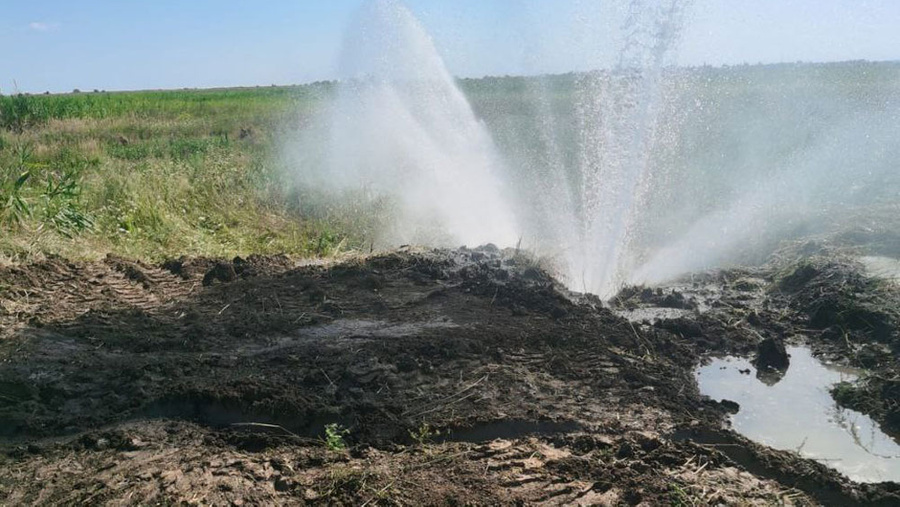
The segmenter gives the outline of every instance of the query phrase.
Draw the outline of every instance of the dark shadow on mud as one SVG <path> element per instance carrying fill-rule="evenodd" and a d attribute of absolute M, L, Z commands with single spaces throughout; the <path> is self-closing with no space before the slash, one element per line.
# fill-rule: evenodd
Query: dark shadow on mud
<path fill-rule="evenodd" d="M 250 430 L 257 428 L 261 430 L 279 428 L 288 434 L 309 439 L 321 438 L 325 433 L 326 425 L 334 424 L 345 429 L 353 424 L 353 419 L 334 414 L 311 413 L 290 415 L 255 412 L 239 402 L 230 402 L 225 400 L 207 399 L 170 398 L 153 402 L 147 405 L 134 415 L 134 419 L 176 419 L 189 421 L 213 428 L 220 429 L 232 428 Z"/>

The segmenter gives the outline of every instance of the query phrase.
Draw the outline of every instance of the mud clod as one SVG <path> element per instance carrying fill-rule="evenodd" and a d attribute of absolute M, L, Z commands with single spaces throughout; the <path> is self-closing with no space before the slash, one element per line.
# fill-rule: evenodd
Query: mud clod
<path fill-rule="evenodd" d="M 738 413 L 740 409 L 740 405 L 735 402 L 730 400 L 724 399 L 719 402 L 720 406 L 729 413 L 734 414 Z"/>
<path fill-rule="evenodd" d="M 757 354 L 753 362 L 758 370 L 767 370 L 786 371 L 790 363 L 789 355 L 786 350 L 783 340 L 772 338 L 767 338 L 759 343 L 757 350 Z"/>
<path fill-rule="evenodd" d="M 216 282 L 228 283 L 237 279 L 237 274 L 233 263 L 229 263 L 217 262 L 212 268 L 205 273 L 202 282 L 204 286 L 209 286 Z"/>

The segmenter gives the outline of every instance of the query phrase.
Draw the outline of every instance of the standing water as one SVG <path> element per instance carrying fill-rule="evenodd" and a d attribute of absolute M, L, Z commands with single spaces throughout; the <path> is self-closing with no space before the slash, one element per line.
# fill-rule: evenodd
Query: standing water
<path fill-rule="evenodd" d="M 735 430 L 753 440 L 777 449 L 797 451 L 802 456 L 818 461 L 843 473 L 853 480 L 865 482 L 900 481 L 900 445 L 882 432 L 871 418 L 855 411 L 838 407 L 829 392 L 830 387 L 841 381 L 852 381 L 857 378 L 854 371 L 820 363 L 805 347 L 789 347 L 790 365 L 783 378 L 771 385 L 755 378 L 755 369 L 748 360 L 734 358 L 716 359 L 697 370 L 696 375 L 701 393 L 715 400 L 727 399 L 739 403 L 740 409 L 731 419 Z"/>

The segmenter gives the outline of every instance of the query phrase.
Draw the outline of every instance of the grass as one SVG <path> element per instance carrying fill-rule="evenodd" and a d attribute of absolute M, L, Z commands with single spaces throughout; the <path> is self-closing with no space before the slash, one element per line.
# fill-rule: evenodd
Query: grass
<path fill-rule="evenodd" d="M 316 108 L 328 84 L 294 87 L 215 90 L 0 96 L 0 262 L 28 261 L 51 253 L 69 258 L 95 258 L 111 253 L 152 261 L 179 255 L 229 256 L 279 252 L 301 256 L 326 255 L 366 245 L 366 220 L 335 205 L 312 214 L 279 160 L 277 141 L 282 133 Z"/>
<path fill-rule="evenodd" d="M 361 195 L 332 195 L 297 189 L 280 154 L 280 141 L 288 138 L 320 108 L 335 85 L 322 83 L 305 86 L 42 95 L 0 95 L 0 262 L 21 262 L 54 253 L 69 258 L 96 258 L 111 253 L 151 261 L 182 255 L 226 257 L 277 252 L 300 256 L 327 256 L 345 250 L 370 250 L 374 235 L 393 214 L 392 204 Z M 885 102 L 895 95 L 900 63 L 753 66 L 718 69 L 700 68 L 674 76 L 661 116 L 678 128 L 677 142 L 662 143 L 649 155 L 656 166 L 667 168 L 659 180 L 666 183 L 646 206 L 646 248 L 667 243 L 742 188 L 734 183 L 759 180 L 758 168 L 777 167 L 821 125 L 833 125 L 850 110 L 880 118 Z M 510 178 L 511 194 L 537 199 L 546 174 L 561 164 L 575 184 L 579 181 L 576 89 L 579 76 L 569 74 L 538 79 L 513 77 L 460 80 L 475 113 L 486 125 L 516 178 Z M 896 210 L 896 185 L 874 180 L 861 183 L 860 195 L 877 195 Z M 758 137 L 766 151 L 749 157 L 735 140 Z M 545 140 L 540 127 L 549 111 L 558 127 L 559 140 Z M 807 126 L 783 132 L 772 127 L 802 118 Z M 811 100 L 819 95 L 838 105 L 832 108 Z M 559 150 L 559 158 L 539 156 L 552 148 Z M 810 119 L 808 111 L 832 114 Z"/>

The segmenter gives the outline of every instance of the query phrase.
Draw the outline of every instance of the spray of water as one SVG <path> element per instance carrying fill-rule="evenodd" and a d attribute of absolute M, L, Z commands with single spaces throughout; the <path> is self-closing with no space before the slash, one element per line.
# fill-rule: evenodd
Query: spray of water
<path fill-rule="evenodd" d="M 652 152 L 660 134 L 659 109 L 663 88 L 663 71 L 679 38 L 687 2 L 681 0 L 653 1 L 633 0 L 629 2 L 584 3 L 578 13 L 587 31 L 595 29 L 595 21 L 600 18 L 613 27 L 602 38 L 592 34 L 588 41 L 606 46 L 582 52 L 597 57 L 586 64 L 588 70 L 570 79 L 556 76 L 530 78 L 529 101 L 534 108 L 530 127 L 538 134 L 521 133 L 522 143 L 511 142 L 503 146 L 520 167 L 525 167 L 529 184 L 519 186 L 528 196 L 517 209 L 518 215 L 529 217 L 524 222 L 529 246 L 560 259 L 565 280 L 571 287 L 606 297 L 611 295 L 626 281 L 633 266 L 633 241 L 640 228 L 641 205 L 653 181 Z M 554 101 L 561 93 L 570 98 L 571 111 L 554 107 Z"/>
<path fill-rule="evenodd" d="M 491 242 L 509 246 L 524 238 L 525 245 L 557 259 L 569 287 L 609 297 L 624 283 L 657 283 L 693 270 L 748 260 L 748 252 L 764 252 L 779 240 L 795 237 L 852 205 L 869 205 L 883 182 L 898 174 L 894 160 L 898 159 L 897 87 L 879 82 L 899 73 L 894 68 L 860 83 L 854 71 L 818 72 L 818 68 L 676 69 L 670 67 L 690 0 L 617 0 L 581 3 L 580 17 L 591 34 L 591 21 L 602 17 L 610 29 L 598 59 L 587 61 L 579 74 L 526 78 L 524 96 L 517 95 L 519 81 L 490 80 L 483 84 L 516 109 L 513 115 L 470 106 L 420 24 L 397 0 L 367 0 L 348 31 L 340 66 L 342 79 L 329 105 L 298 142 L 300 176 L 308 186 L 338 192 L 357 189 L 364 198 L 388 198 L 396 208 L 391 220 L 378 231 L 382 244 L 420 243 L 457 245 Z"/>
<path fill-rule="evenodd" d="M 491 242 L 507 246 L 515 244 L 518 236 L 513 216 L 505 202 L 501 177 L 504 166 L 484 125 L 478 121 L 422 26 L 406 8 L 396 0 L 373 0 L 365 2 L 347 32 L 340 64 L 341 80 L 331 105 L 308 131 L 300 146 L 303 153 L 300 176 L 307 185 L 336 191 L 357 189 L 366 198 L 386 198 L 394 202 L 394 214 L 383 230 L 377 231 L 381 244 L 421 243 L 476 244 Z"/>
<path fill-rule="evenodd" d="M 676 68 L 669 66 L 690 2 L 587 3 L 581 18 L 589 22 L 603 15 L 623 18 L 604 40 L 616 53 L 607 70 L 578 73 L 572 78 L 557 76 L 529 78 L 532 124 L 498 137 L 504 155 L 514 160 L 535 189 L 517 210 L 533 246 L 562 258 L 570 287 L 609 297 L 624 283 L 656 284 L 696 270 L 763 261 L 782 242 L 847 227 L 862 214 L 896 212 L 900 149 L 891 139 L 900 135 L 898 116 L 900 65 L 851 62 L 845 64 L 745 66 L 730 68 Z M 558 105 L 559 95 L 572 102 L 572 111 Z M 510 127 L 498 121 L 491 131 L 502 132 Z M 605 68 L 600 60 L 592 68 Z"/>
<path fill-rule="evenodd" d="M 629 273 L 629 282 L 649 284 L 663 282 L 691 271 L 763 260 L 780 242 L 818 234 L 832 235 L 866 223 L 865 216 L 876 216 L 897 206 L 899 148 L 893 141 L 900 133 L 896 104 L 900 102 L 900 66 L 855 62 L 825 65 L 789 65 L 723 70 L 682 71 L 682 79 L 689 84 L 674 97 L 664 120 L 678 126 L 679 147 L 661 156 L 654 164 L 675 173 L 667 182 L 671 188 L 669 197 L 655 188 L 656 210 L 651 214 L 659 227 L 671 230 L 662 242 L 646 249 L 645 261 Z"/>
<path fill-rule="evenodd" d="M 652 178 L 650 153 L 656 140 L 663 65 L 679 35 L 685 3 L 678 0 L 664 2 L 631 1 L 623 27 L 624 36 L 616 65 L 610 73 L 592 72 L 583 75 L 577 85 L 577 94 L 580 153 L 578 171 L 581 176 L 581 203 L 579 248 L 571 252 L 575 256 L 569 260 L 570 278 L 582 281 L 585 290 L 608 297 L 623 283 L 630 266 L 630 245 L 638 225 L 636 204 L 648 187 Z"/>

